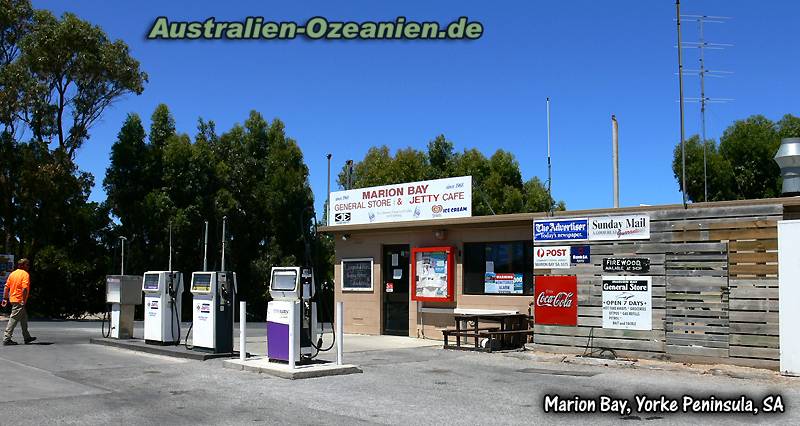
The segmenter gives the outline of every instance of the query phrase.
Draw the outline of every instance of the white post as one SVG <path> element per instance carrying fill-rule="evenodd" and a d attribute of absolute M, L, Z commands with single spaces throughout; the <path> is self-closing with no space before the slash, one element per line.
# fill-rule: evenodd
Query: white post
<path fill-rule="evenodd" d="M 246 361 L 246 301 L 240 301 L 240 314 L 239 318 L 240 328 L 240 343 L 239 347 L 240 357 L 240 361 Z"/>
<path fill-rule="evenodd" d="M 336 301 L 336 326 L 335 335 L 337 350 L 337 365 L 343 365 L 343 301 Z"/>
<path fill-rule="evenodd" d="M 289 314 L 289 329 L 288 338 L 289 342 L 288 349 L 288 363 L 290 369 L 295 369 L 295 361 L 296 357 L 295 348 L 295 324 L 296 304 L 290 302 L 288 316 Z"/>

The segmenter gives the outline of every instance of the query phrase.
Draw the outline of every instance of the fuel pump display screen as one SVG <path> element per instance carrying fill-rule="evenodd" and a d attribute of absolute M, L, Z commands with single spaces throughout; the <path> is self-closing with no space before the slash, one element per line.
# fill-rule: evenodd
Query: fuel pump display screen
<path fill-rule="evenodd" d="M 193 292 L 210 292 L 211 288 L 211 274 L 195 274 L 192 281 L 191 290 Z"/>
<path fill-rule="evenodd" d="M 293 270 L 283 270 L 281 271 L 274 271 L 272 276 L 271 291 L 295 291 L 297 287 L 297 272 Z"/>
<path fill-rule="evenodd" d="M 143 290 L 159 290 L 159 278 L 158 274 L 145 274 L 144 281 Z"/>

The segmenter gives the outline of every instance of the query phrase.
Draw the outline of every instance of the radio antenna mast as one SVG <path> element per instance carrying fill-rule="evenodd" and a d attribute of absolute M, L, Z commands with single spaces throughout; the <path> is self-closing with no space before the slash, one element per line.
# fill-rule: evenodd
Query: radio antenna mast
<path fill-rule="evenodd" d="M 221 271 L 225 271 L 225 251 L 226 229 L 226 224 L 227 216 L 223 216 L 222 227 L 222 243 L 221 264 Z"/>
<path fill-rule="evenodd" d="M 172 224 L 170 220 L 169 225 L 169 259 L 168 264 L 169 262 L 168 268 L 171 273 L 172 271 Z"/>
<path fill-rule="evenodd" d="M 705 40 L 704 33 L 704 23 L 724 23 L 732 18 L 721 16 L 695 15 L 680 15 L 683 17 L 691 20 L 695 20 L 698 24 L 698 30 L 699 42 L 684 42 L 682 47 L 691 48 L 697 48 L 699 51 L 699 70 L 684 70 L 684 73 L 699 76 L 700 86 L 700 98 L 688 98 L 687 101 L 700 103 L 701 127 L 701 142 L 703 146 L 704 194 L 704 201 L 708 201 L 707 155 L 706 140 L 706 117 L 705 119 L 706 105 L 709 103 L 723 103 L 731 101 L 733 99 L 715 98 L 713 99 L 706 96 L 705 91 L 705 77 L 722 77 L 727 74 L 733 74 L 728 71 L 708 70 L 705 65 L 705 50 L 720 50 L 734 45 L 719 43 L 710 43 Z"/>

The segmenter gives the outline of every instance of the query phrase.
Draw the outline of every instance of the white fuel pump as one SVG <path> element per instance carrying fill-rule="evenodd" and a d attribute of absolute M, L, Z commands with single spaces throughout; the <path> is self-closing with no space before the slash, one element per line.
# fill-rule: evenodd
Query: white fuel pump
<path fill-rule="evenodd" d="M 319 346 L 317 331 L 317 311 L 314 295 L 315 290 L 313 273 L 311 268 L 290 267 L 273 267 L 271 271 L 270 292 L 273 300 L 268 304 L 267 323 L 267 349 L 269 361 L 282 361 L 289 362 L 292 357 L 295 363 L 300 363 L 315 356 Z"/>
<path fill-rule="evenodd" d="M 170 271 L 149 271 L 144 274 L 142 289 L 145 293 L 144 302 L 145 306 L 144 329 L 145 342 L 153 344 L 178 344 L 180 340 L 181 299 L 183 290 L 183 277 L 180 272 Z"/>

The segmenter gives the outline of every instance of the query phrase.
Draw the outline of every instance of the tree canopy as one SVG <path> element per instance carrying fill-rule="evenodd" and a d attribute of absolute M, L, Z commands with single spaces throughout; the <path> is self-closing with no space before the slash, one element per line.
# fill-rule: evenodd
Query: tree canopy
<path fill-rule="evenodd" d="M 536 177 L 523 182 L 519 164 L 512 153 L 499 149 L 489 158 L 475 148 L 456 153 L 454 143 L 441 134 L 428 143 L 426 151 L 409 148 L 397 150 L 393 156 L 387 146 L 371 147 L 362 160 L 354 164 L 353 188 L 360 188 L 450 177 L 471 175 L 473 179 L 473 215 L 480 215 L 549 211 L 550 209 L 565 210 L 565 205 L 563 201 L 556 202 L 547 192 L 545 185 Z M 341 188 L 347 188 L 347 166 L 340 171 L 337 180 Z"/>
<path fill-rule="evenodd" d="M 718 145 L 712 140 L 700 141 L 700 137 L 695 135 L 685 141 L 686 161 L 687 196 L 692 202 L 704 201 L 703 143 L 705 144 L 708 182 L 708 201 L 767 198 L 780 196 L 782 181 L 779 168 L 773 159 L 783 137 L 800 137 L 800 118 L 787 113 L 779 121 L 774 122 L 761 115 L 756 115 L 735 122 L 724 131 Z M 672 166 L 674 174 L 680 189 L 682 169 L 681 147 L 679 142 L 675 147 Z"/>

